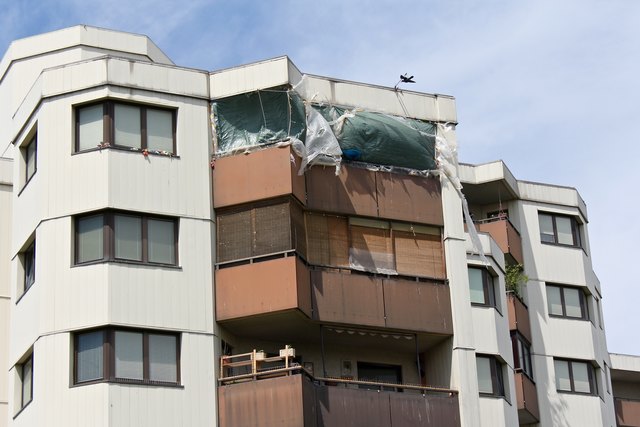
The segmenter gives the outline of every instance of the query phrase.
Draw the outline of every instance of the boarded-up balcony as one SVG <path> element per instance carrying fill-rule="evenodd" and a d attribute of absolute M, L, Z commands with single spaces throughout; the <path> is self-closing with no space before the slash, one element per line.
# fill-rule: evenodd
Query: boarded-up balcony
<path fill-rule="evenodd" d="M 520 233 L 518 232 L 507 218 L 501 218 L 497 219 L 493 219 L 475 222 L 475 225 L 478 231 L 489 233 L 505 255 L 510 259 L 511 263 L 519 264 L 523 263 L 522 245 Z"/>
<path fill-rule="evenodd" d="M 313 269 L 311 274 L 313 313 L 314 319 L 322 322 L 368 326 L 377 328 L 381 327 L 448 335 L 453 334 L 451 310 L 450 293 L 448 286 L 441 282 L 409 280 L 397 278 L 384 278 L 370 275 L 352 274 L 326 269 Z"/>
<path fill-rule="evenodd" d="M 314 167 L 306 172 L 307 201 L 308 209 L 341 214 L 375 217 L 435 225 L 443 225 L 442 199 L 440 181 L 433 177 L 428 178 L 417 176 L 371 170 L 345 165 L 339 175 L 335 176 L 335 168 L 325 167 Z"/>
<path fill-rule="evenodd" d="M 522 424 L 529 424 L 538 422 L 540 418 L 537 394 L 535 385 L 523 372 L 516 372 L 515 377 L 516 394 L 518 411 L 519 423 Z"/>
<path fill-rule="evenodd" d="M 615 400 L 615 409 L 617 421 L 617 425 L 621 427 L 640 427 L 640 400 L 636 400 L 617 398 Z"/>
<path fill-rule="evenodd" d="M 532 341 L 529 314 L 527 306 L 513 293 L 509 292 L 507 296 L 508 311 L 509 327 L 511 331 L 518 331 L 530 342 Z"/>
<path fill-rule="evenodd" d="M 301 161 L 293 152 L 290 147 L 272 147 L 245 154 L 239 154 L 220 158 L 215 161 L 213 172 L 213 198 L 214 208 L 225 207 L 255 201 L 293 194 L 300 202 L 305 203 L 305 178 L 296 174 Z M 295 164 L 290 159 L 295 159 Z"/>
<path fill-rule="evenodd" d="M 295 373 L 279 376 L 271 371 L 266 378 L 236 383 L 223 383 L 218 389 L 219 427 L 256 427 L 269 426 L 292 427 L 332 427 L 336 426 L 373 427 L 418 427 L 423 426 L 460 427 L 459 407 L 457 393 L 450 391 L 438 390 L 430 391 L 426 389 L 406 392 L 385 391 L 359 389 L 357 384 L 341 384 L 328 387 L 322 379 L 314 379 L 305 373 Z"/>

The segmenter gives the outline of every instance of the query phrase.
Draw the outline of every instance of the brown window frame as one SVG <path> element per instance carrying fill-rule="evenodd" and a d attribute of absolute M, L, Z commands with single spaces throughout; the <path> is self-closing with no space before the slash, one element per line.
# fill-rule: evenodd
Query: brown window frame
<path fill-rule="evenodd" d="M 25 165 L 24 186 L 26 186 L 37 172 L 37 156 L 38 148 L 37 144 L 38 138 L 37 131 L 30 139 L 28 143 L 24 146 L 23 151 Z M 29 154 L 31 149 L 33 149 L 33 171 L 29 174 Z"/>
<path fill-rule="evenodd" d="M 554 375 L 558 376 L 555 370 L 555 361 L 567 362 L 568 366 L 570 385 L 571 390 L 559 389 L 557 387 L 557 381 L 556 384 L 556 391 L 560 393 L 566 393 L 586 395 L 591 395 L 595 396 L 598 395 L 598 386 L 596 376 L 596 370 L 590 361 L 561 358 L 554 358 Z M 587 368 L 587 373 L 590 391 L 586 392 L 576 391 L 575 387 L 573 369 L 573 364 L 584 364 Z"/>
<path fill-rule="evenodd" d="M 19 411 L 21 411 L 28 405 L 33 401 L 33 375 L 34 371 L 33 358 L 33 352 L 31 352 L 24 360 L 19 366 L 19 374 L 21 383 L 20 386 L 20 407 Z M 25 386 L 26 382 L 24 380 L 24 368 L 29 362 L 31 366 L 31 371 L 29 380 L 30 390 L 29 400 L 25 402 L 24 397 Z"/>
<path fill-rule="evenodd" d="M 502 368 L 503 364 L 493 355 L 477 354 L 475 359 L 488 359 L 490 363 L 490 372 L 493 392 L 490 393 L 479 391 L 480 396 L 502 397 L 506 397 L 506 393 L 504 381 L 504 377 Z"/>
<path fill-rule="evenodd" d="M 557 288 L 560 290 L 560 294 L 562 310 L 562 315 L 556 314 L 552 314 L 549 306 L 548 295 L 547 293 L 547 309 L 549 317 L 568 319 L 581 320 L 586 321 L 590 321 L 590 314 L 588 305 L 587 296 L 582 288 L 573 286 L 566 286 L 555 284 L 546 284 L 545 293 L 547 288 Z M 579 300 L 581 311 L 581 317 L 570 316 L 565 313 L 567 312 L 564 291 L 566 289 L 574 289 L 578 291 L 579 296 Z"/>
<path fill-rule="evenodd" d="M 27 292 L 31 286 L 35 283 L 36 263 L 36 245 L 35 240 L 22 252 L 24 270 L 23 293 Z M 29 270 L 31 270 L 33 274 L 29 274 Z"/>
<path fill-rule="evenodd" d="M 479 267 L 471 265 L 466 268 L 469 270 L 480 270 L 482 275 L 483 289 L 485 303 L 474 302 L 470 302 L 472 306 L 486 307 L 490 307 L 494 308 L 498 310 L 496 294 L 495 285 L 495 277 L 490 273 L 488 269 L 483 267 Z"/>
<path fill-rule="evenodd" d="M 171 332 L 154 330 L 116 327 L 101 328 L 78 331 L 73 334 L 73 385 L 79 386 L 104 382 L 149 385 L 158 386 L 181 386 L 181 334 L 178 332 Z M 115 369 L 116 364 L 115 355 L 115 332 L 130 332 L 142 334 L 143 346 L 143 357 L 142 361 L 143 367 L 143 379 L 137 379 L 121 378 L 117 377 Z M 160 335 L 171 336 L 176 339 L 176 382 L 149 379 L 150 377 L 149 335 Z M 78 340 L 81 335 L 102 331 L 102 378 L 94 379 L 83 381 L 78 381 Z"/>
<path fill-rule="evenodd" d="M 93 212 L 83 215 L 74 218 L 74 265 L 83 265 L 106 262 L 117 262 L 163 266 L 179 266 L 179 246 L 178 242 L 179 228 L 179 219 L 174 217 L 151 215 L 146 215 L 135 212 L 115 210 L 108 210 L 104 211 Z M 141 247 L 142 251 L 141 260 L 137 260 L 122 258 L 117 258 L 115 252 L 115 215 L 127 216 L 141 218 Z M 148 250 L 148 220 L 172 221 L 173 225 L 174 263 L 164 263 L 149 261 Z M 83 218 L 102 216 L 103 221 L 102 231 L 103 241 L 102 258 L 95 259 L 82 262 L 78 262 L 79 254 L 78 250 L 79 246 L 78 225 Z"/>
<path fill-rule="evenodd" d="M 545 241 L 546 234 L 543 234 L 541 229 L 540 231 L 540 239 L 542 244 L 556 245 L 560 246 L 569 247 L 582 248 L 582 240 L 580 226 L 581 225 L 578 221 L 575 216 L 558 214 L 542 211 L 538 211 L 538 219 L 542 216 L 547 216 L 551 218 L 553 227 L 553 241 Z M 559 241 L 557 225 L 557 218 L 565 218 L 570 220 L 573 240 L 573 244 L 560 243 Z"/>
<path fill-rule="evenodd" d="M 75 123 L 75 142 L 74 151 L 78 153 L 96 150 L 96 149 L 111 148 L 121 149 L 129 151 L 142 151 L 147 150 L 149 154 L 167 154 L 175 157 L 177 150 L 176 136 L 177 124 L 177 109 L 160 106 L 118 101 L 114 100 L 103 100 L 103 101 L 79 105 L 75 107 L 74 117 Z M 128 146 L 118 145 L 115 140 L 115 105 L 123 105 L 136 107 L 140 109 L 140 147 L 133 148 Z M 164 153 L 158 150 L 148 148 L 147 127 L 147 110 L 157 110 L 171 113 L 172 121 L 172 152 Z M 95 147 L 80 149 L 80 111 L 85 108 L 95 107 L 97 105 L 103 105 L 103 131 L 102 144 L 99 144 Z"/>
<path fill-rule="evenodd" d="M 533 376 L 533 367 L 531 353 L 531 345 L 522 334 L 517 331 L 513 331 L 511 336 L 512 342 L 512 348 L 514 359 L 514 367 L 517 372 L 521 372 L 527 376 L 530 379 L 535 382 Z M 524 360 L 524 366 L 522 366 L 521 360 Z M 524 350 L 521 355 L 521 348 Z"/>

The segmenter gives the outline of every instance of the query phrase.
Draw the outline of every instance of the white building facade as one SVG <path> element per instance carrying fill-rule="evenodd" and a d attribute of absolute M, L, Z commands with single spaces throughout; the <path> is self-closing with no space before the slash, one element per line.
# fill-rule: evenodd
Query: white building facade
<path fill-rule="evenodd" d="M 215 72 L 177 67 L 148 37 L 83 26 L 78 26 L 13 42 L 0 63 L 0 186 L 0 326 L 0 390 L 0 426 L 182 426 L 231 425 L 218 409 L 222 391 L 220 360 L 229 341 L 237 348 L 251 348 L 239 322 L 220 324 L 220 305 L 216 302 L 217 252 L 216 181 L 218 137 L 212 116 L 211 101 L 286 85 L 306 101 L 314 100 L 435 123 L 440 142 L 455 145 L 456 104 L 452 97 L 413 93 L 302 74 L 286 57 Z M 416 340 L 417 370 L 403 355 L 379 350 L 381 365 L 402 365 L 404 383 L 420 384 L 422 397 L 440 389 L 456 397 L 454 426 L 616 426 L 601 305 L 602 291 L 591 264 L 586 206 L 575 189 L 520 181 L 500 162 L 474 166 L 452 160 L 477 227 L 466 227 L 455 179 L 440 168 L 435 174 L 440 183 L 442 209 L 441 240 L 451 331 L 421 331 L 410 327 L 375 327 L 353 320 L 351 331 L 381 336 L 390 331 Z M 520 264 L 528 280 L 520 286 L 517 297 L 508 292 L 507 271 Z M 316 367 L 325 363 L 325 353 L 303 341 L 298 344 Z M 343 370 L 360 356 L 352 349 L 334 360 Z M 313 316 L 302 327 L 333 327 L 338 323 Z M 358 375 L 342 375 L 346 390 L 359 390 Z M 304 425 L 329 425 L 313 418 L 305 418 Z M 372 220 L 369 214 L 360 214 L 360 225 Z"/>

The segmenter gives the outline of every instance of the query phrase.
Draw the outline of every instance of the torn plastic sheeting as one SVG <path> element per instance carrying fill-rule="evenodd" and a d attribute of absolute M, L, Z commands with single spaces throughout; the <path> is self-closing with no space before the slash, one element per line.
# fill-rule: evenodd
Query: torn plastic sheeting
<path fill-rule="evenodd" d="M 445 177 L 449 180 L 460 197 L 463 210 L 464 219 L 467 225 L 467 230 L 470 236 L 473 248 L 485 264 L 490 265 L 484 254 L 479 236 L 470 214 L 467 200 L 462 191 L 462 185 L 457 174 L 457 170 L 455 166 L 457 157 L 457 144 L 452 140 L 447 139 L 447 135 L 451 132 L 450 124 L 438 124 L 438 133 L 435 144 L 437 167 Z"/>
<path fill-rule="evenodd" d="M 293 138 L 304 142 L 306 129 L 304 103 L 297 93 L 284 90 L 267 90 L 248 93 L 218 100 L 212 103 L 213 118 L 216 132 L 217 152 L 229 152 L 243 148 L 272 143 Z"/>
<path fill-rule="evenodd" d="M 342 155 L 342 151 L 338 141 L 332 130 L 331 126 L 321 114 L 312 107 L 305 104 L 307 130 L 306 135 L 306 142 L 304 146 L 305 151 L 301 156 L 303 160 L 298 175 L 302 175 L 308 166 L 312 166 L 316 164 L 329 165 L 336 165 L 336 174 L 339 173 Z"/>
<path fill-rule="evenodd" d="M 349 249 L 349 265 L 351 269 L 362 271 L 371 272 L 375 272 L 380 274 L 397 275 L 397 271 L 393 268 L 394 262 L 393 254 L 377 252 L 371 252 L 370 250 L 354 248 L 353 247 Z"/>
<path fill-rule="evenodd" d="M 344 108 L 332 106 L 314 106 L 331 125 L 334 132 L 344 153 L 352 153 L 352 159 L 375 164 L 403 167 L 420 170 L 435 170 L 435 125 L 431 123 L 373 112 L 357 110 L 348 110 Z"/>

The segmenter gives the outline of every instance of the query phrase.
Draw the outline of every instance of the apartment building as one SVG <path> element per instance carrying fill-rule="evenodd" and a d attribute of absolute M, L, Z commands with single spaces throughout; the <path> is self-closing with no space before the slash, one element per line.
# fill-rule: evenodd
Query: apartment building
<path fill-rule="evenodd" d="M 0 348 L 8 350 L 0 354 L 0 425 L 17 426 L 337 426 L 341 425 L 384 426 L 616 426 L 611 368 L 600 304 L 602 292 L 591 262 L 585 204 L 576 189 L 517 180 L 501 161 L 477 166 L 457 163 L 455 98 L 387 88 L 304 74 L 286 57 L 212 72 L 178 67 L 147 37 L 82 25 L 13 42 L 0 63 L 0 217 Z"/>

